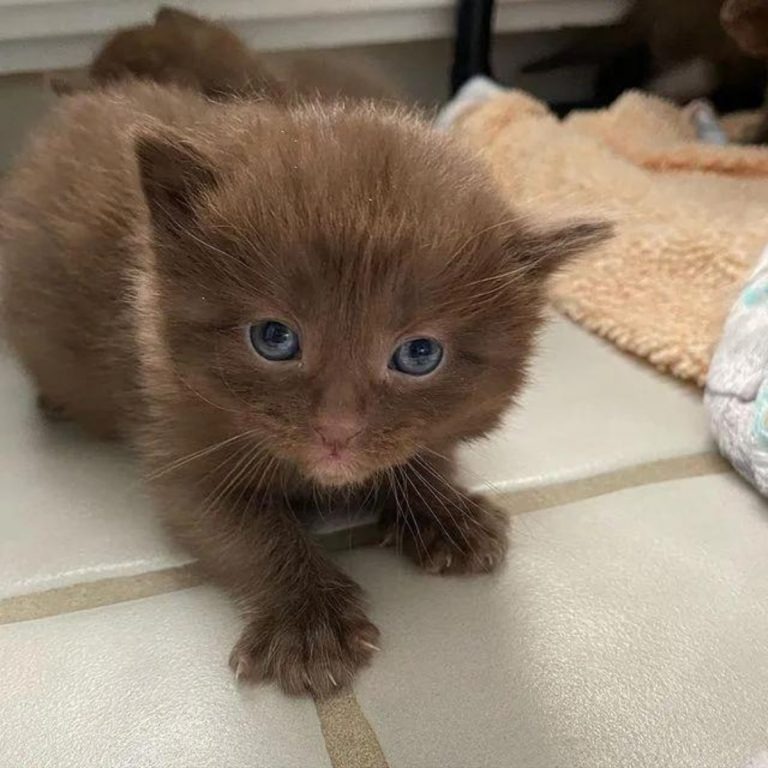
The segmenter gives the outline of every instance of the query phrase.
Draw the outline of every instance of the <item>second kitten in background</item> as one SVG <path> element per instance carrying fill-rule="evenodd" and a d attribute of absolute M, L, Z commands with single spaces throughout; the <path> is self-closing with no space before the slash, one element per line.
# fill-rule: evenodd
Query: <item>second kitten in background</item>
<path fill-rule="evenodd" d="M 58 93 L 87 89 L 133 78 L 165 84 L 173 84 L 201 92 L 211 99 L 222 100 L 240 97 L 263 98 L 280 103 L 297 102 L 308 98 L 329 101 L 337 99 L 399 101 L 401 96 L 394 84 L 367 60 L 334 53 L 272 56 L 257 54 L 226 26 L 175 8 L 163 7 L 158 10 L 153 22 L 120 30 L 109 39 L 93 60 L 84 82 L 56 80 L 52 85 Z"/>

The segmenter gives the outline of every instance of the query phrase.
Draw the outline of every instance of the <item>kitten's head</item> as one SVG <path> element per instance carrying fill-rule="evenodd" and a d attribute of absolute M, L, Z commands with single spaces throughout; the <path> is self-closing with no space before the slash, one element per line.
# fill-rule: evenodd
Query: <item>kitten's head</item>
<path fill-rule="evenodd" d="M 458 441 L 478 437 L 493 428 L 522 385 L 535 332 L 542 318 L 544 279 L 568 257 L 606 238 L 607 225 L 585 222 L 547 231 L 536 231 L 511 214 L 478 161 L 414 119 L 365 109 L 285 112 L 245 127 L 241 123 L 239 137 L 199 143 L 154 137 L 140 138 L 137 146 L 140 174 L 151 218 L 156 267 L 156 301 L 162 315 L 163 341 L 183 386 L 180 391 L 202 420 L 226 425 L 226 436 L 252 430 L 272 456 L 290 463 L 309 479 L 330 486 L 360 483 L 381 470 L 405 462 L 420 452 L 449 450 Z"/>
<path fill-rule="evenodd" d="M 134 78 L 162 83 L 171 83 L 198 91 L 213 99 L 223 99 L 245 95 L 263 95 L 276 99 L 282 97 L 282 86 L 266 72 L 240 38 L 225 26 L 187 12 L 162 6 L 157 13 L 154 22 L 120 30 L 109 39 L 95 57 L 87 73 L 92 84 L 103 85 Z"/>

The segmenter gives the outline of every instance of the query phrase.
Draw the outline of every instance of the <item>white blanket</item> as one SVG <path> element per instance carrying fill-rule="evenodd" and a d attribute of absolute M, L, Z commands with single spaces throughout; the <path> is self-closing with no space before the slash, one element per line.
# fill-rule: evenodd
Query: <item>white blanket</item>
<path fill-rule="evenodd" d="M 738 471 L 764 494 L 768 494 L 768 248 L 765 249 L 755 270 L 731 310 L 708 374 L 705 395 L 705 403 L 709 411 L 713 431 L 721 451 L 732 463 Z"/>

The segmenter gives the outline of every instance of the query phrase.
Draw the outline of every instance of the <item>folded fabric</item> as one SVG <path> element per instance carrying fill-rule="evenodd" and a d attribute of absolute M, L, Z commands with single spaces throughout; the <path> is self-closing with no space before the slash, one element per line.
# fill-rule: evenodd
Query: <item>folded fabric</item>
<path fill-rule="evenodd" d="M 680 378 L 704 385 L 711 357 L 731 303 L 768 238 L 768 149 L 737 145 L 719 146 L 698 141 L 690 113 L 658 98 L 634 92 L 626 94 L 607 110 L 574 113 L 562 122 L 543 104 L 518 90 L 494 94 L 490 88 L 474 87 L 459 108 L 440 117 L 489 161 L 503 192 L 513 206 L 538 220 L 587 216 L 607 217 L 617 225 L 617 237 L 592 254 L 577 261 L 553 280 L 550 292 L 553 305 L 575 321 Z"/>
<path fill-rule="evenodd" d="M 764 494 L 768 493 L 768 248 L 766 248 L 754 272 L 736 301 L 726 321 L 723 335 L 714 355 L 705 391 L 705 403 L 709 413 L 713 432 L 721 451 L 731 462 L 738 471 Z"/>

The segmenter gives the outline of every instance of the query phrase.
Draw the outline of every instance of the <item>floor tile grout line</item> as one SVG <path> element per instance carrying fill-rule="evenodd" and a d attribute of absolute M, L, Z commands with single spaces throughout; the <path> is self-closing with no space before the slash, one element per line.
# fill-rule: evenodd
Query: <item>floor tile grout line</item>
<path fill-rule="evenodd" d="M 732 472 L 732 467 L 719 454 L 708 452 L 645 462 L 583 477 L 534 487 L 514 490 L 494 495 L 494 500 L 514 515 L 540 511 L 556 506 L 561 506 L 622 491 L 660 483 Z"/>
<path fill-rule="evenodd" d="M 348 689 L 331 698 L 315 701 L 315 706 L 327 752 L 333 768 L 390 768 L 375 731 L 365 715 L 353 691 Z"/>
<path fill-rule="evenodd" d="M 178 591 L 203 584 L 204 578 L 194 562 L 137 574 L 118 576 L 53 588 L 49 590 L 13 596 L 0 600 L 0 626 L 8 624 L 45 618 L 128 602 Z"/>
<path fill-rule="evenodd" d="M 8 597 L 0 600 L 0 625 L 52 617 L 170 593 L 203 584 L 204 578 L 194 563 L 137 574 L 112 577 Z M 716 453 L 701 453 L 637 464 L 572 480 L 493 494 L 494 499 L 517 516 L 633 488 L 658 483 L 724 473 L 730 470 L 730 466 Z"/>

